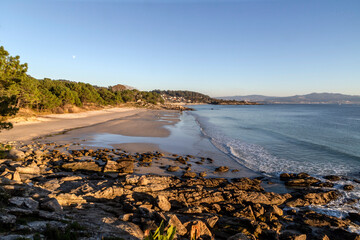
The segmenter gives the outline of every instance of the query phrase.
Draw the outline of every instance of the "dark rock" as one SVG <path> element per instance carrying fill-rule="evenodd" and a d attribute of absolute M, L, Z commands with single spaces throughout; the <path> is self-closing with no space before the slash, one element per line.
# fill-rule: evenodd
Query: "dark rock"
<path fill-rule="evenodd" d="M 338 181 L 342 178 L 341 177 L 334 175 L 326 175 L 328 176 L 324 176 L 324 178 L 330 181 Z"/>
<path fill-rule="evenodd" d="M 228 240 L 251 240 L 243 233 L 238 233 L 228 238 Z"/>
<path fill-rule="evenodd" d="M 18 207 L 25 207 L 32 210 L 36 210 L 38 208 L 39 204 L 39 203 L 31 198 L 19 197 L 13 197 L 9 199 L 9 203 L 10 203 L 17 206 Z"/>
<path fill-rule="evenodd" d="M 228 172 L 229 170 L 229 168 L 225 166 L 221 166 L 217 168 L 216 167 L 215 172 Z"/>
<path fill-rule="evenodd" d="M 53 198 L 51 199 L 49 199 L 49 200 L 42 203 L 41 206 L 42 209 L 50 211 L 56 212 L 58 213 L 63 211 L 62 207 L 57 200 L 58 199 Z"/>
<path fill-rule="evenodd" d="M 10 214 L 2 213 L 0 215 L 0 225 L 3 224 L 14 224 L 16 221 L 16 216 Z"/>
<path fill-rule="evenodd" d="M 348 218 L 349 219 L 353 222 L 357 222 L 360 223 L 360 213 L 357 213 L 351 212 L 347 215 L 349 215 Z"/>
<path fill-rule="evenodd" d="M 349 191 L 353 190 L 354 188 L 354 186 L 352 185 L 344 185 L 343 188 L 344 190 Z"/>

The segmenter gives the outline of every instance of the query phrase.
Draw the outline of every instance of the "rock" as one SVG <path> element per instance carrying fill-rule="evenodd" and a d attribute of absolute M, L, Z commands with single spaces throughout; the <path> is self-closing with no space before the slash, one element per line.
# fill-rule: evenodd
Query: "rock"
<path fill-rule="evenodd" d="M 118 162 L 112 161 L 108 161 L 104 169 L 104 172 L 112 172 L 129 173 L 133 173 L 134 171 L 134 162 L 132 161 L 116 161 Z"/>
<path fill-rule="evenodd" d="M 179 234 L 181 236 L 185 235 L 187 233 L 187 229 L 185 227 L 178 218 L 175 214 L 167 214 L 168 221 L 168 225 L 174 225 L 172 226 L 176 227 L 176 234 Z"/>
<path fill-rule="evenodd" d="M 188 228 L 188 232 L 190 233 L 190 239 L 195 239 L 207 237 L 213 239 L 211 231 L 208 228 L 204 222 L 197 220 L 198 221 L 189 222 L 184 225 Z"/>
<path fill-rule="evenodd" d="M 126 175 L 126 184 L 130 185 L 134 184 L 133 185 L 137 184 L 138 180 L 139 182 L 140 176 L 134 175 Z"/>
<path fill-rule="evenodd" d="M 34 156 L 39 159 L 43 157 L 45 154 L 44 152 L 40 150 L 36 150 L 35 152 L 34 150 Z"/>
<path fill-rule="evenodd" d="M 51 197 L 52 197 L 57 199 L 58 203 L 62 206 L 69 206 L 74 204 L 79 205 L 86 203 L 86 200 L 81 197 L 74 194 L 68 193 L 62 193 L 57 195 L 52 194 L 48 196 Z"/>
<path fill-rule="evenodd" d="M 13 173 L 12 180 L 19 182 L 21 182 L 21 178 L 19 173 L 20 172 L 16 171 Z"/>
<path fill-rule="evenodd" d="M 330 182 L 326 181 L 328 182 L 321 182 L 311 185 L 314 186 L 324 188 L 330 188 L 334 187 L 334 184 Z"/>
<path fill-rule="evenodd" d="M 26 156 L 24 152 L 16 149 L 11 149 L 8 154 L 8 157 L 15 160 L 23 160 Z"/>
<path fill-rule="evenodd" d="M 159 195 L 156 199 L 158 207 L 163 211 L 167 212 L 168 211 L 171 209 L 171 205 L 170 203 L 165 196 Z"/>
<path fill-rule="evenodd" d="M 269 205 L 280 205 L 284 203 L 287 200 L 292 197 L 290 194 L 279 194 L 271 192 L 266 192 L 262 193 L 262 192 L 243 191 L 239 191 L 237 194 L 237 198 L 242 201 L 253 202 L 251 203 L 257 204 L 257 203 Z"/>
<path fill-rule="evenodd" d="M 187 171 L 183 173 L 185 174 L 182 175 L 182 178 L 195 178 L 196 177 L 196 173 L 194 172 Z"/>
<path fill-rule="evenodd" d="M 256 179 L 252 180 L 248 178 L 236 178 L 238 179 L 233 179 L 233 182 L 229 184 L 228 184 L 223 188 L 226 190 L 238 190 L 251 191 L 255 191 L 259 192 L 264 190 L 263 187 L 260 186 L 261 181 Z"/>
<path fill-rule="evenodd" d="M 332 175 L 326 175 L 328 176 L 324 176 L 324 178 L 330 181 L 337 181 L 341 180 L 341 177 L 340 176 Z"/>
<path fill-rule="evenodd" d="M 101 167 L 97 164 L 94 162 L 76 162 L 72 163 L 67 163 L 62 165 L 62 168 L 66 170 L 75 171 L 90 171 L 99 172 L 101 171 Z"/>
<path fill-rule="evenodd" d="M 203 178 L 207 176 L 207 174 L 204 170 L 203 172 L 201 172 L 200 171 L 199 176 Z"/>
<path fill-rule="evenodd" d="M 169 166 L 167 169 L 167 171 L 171 172 L 175 172 L 179 170 L 181 168 L 178 166 Z"/>
<path fill-rule="evenodd" d="M 227 239 L 230 240 L 250 240 L 245 234 L 241 233 L 238 233 L 234 235 Z"/>
<path fill-rule="evenodd" d="M 241 211 L 237 212 L 234 213 L 234 216 L 237 217 L 242 218 L 240 217 L 246 218 L 250 220 L 255 220 L 255 217 L 251 206 L 249 205 L 247 206 L 243 209 Z"/>
<path fill-rule="evenodd" d="M 17 206 L 18 207 L 25 207 L 32 210 L 36 210 L 38 208 L 39 204 L 39 203 L 31 198 L 19 197 L 13 197 L 9 199 L 9 203 L 10 203 Z"/>
<path fill-rule="evenodd" d="M 228 172 L 229 170 L 229 168 L 225 166 L 221 166 L 217 168 L 216 167 L 215 172 Z"/>
<path fill-rule="evenodd" d="M 0 218 L 0 224 L 14 224 L 16 221 L 16 216 L 9 214 L 5 213 L 1 213 Z"/>
<path fill-rule="evenodd" d="M 62 206 L 61 206 L 56 198 L 52 198 L 47 201 L 41 204 L 41 208 L 45 210 L 46 210 L 59 213 L 60 212 L 62 212 Z"/>
<path fill-rule="evenodd" d="M 133 223 L 129 222 L 117 222 L 115 225 L 115 227 L 121 231 L 134 237 L 137 239 L 143 239 L 144 235 L 143 231 L 141 230 L 139 226 Z"/>
<path fill-rule="evenodd" d="M 334 191 L 330 191 L 328 192 L 312 193 L 308 193 L 303 196 L 303 198 L 300 198 L 287 202 L 286 205 L 292 207 L 296 207 L 312 205 L 312 204 L 317 205 L 323 205 L 328 203 L 333 200 L 337 199 L 340 195 L 338 192 Z"/>
<path fill-rule="evenodd" d="M 284 173 L 280 174 L 280 180 L 285 181 L 287 181 L 291 179 L 293 177 L 288 173 Z"/>
<path fill-rule="evenodd" d="M 132 217 L 133 219 L 134 213 L 125 213 L 127 214 L 123 214 L 119 216 L 119 218 L 121 221 L 125 221 L 128 222 L 126 221 L 131 221 Z"/>
<path fill-rule="evenodd" d="M 306 240 L 307 238 L 306 234 L 301 234 L 294 232 L 288 231 L 284 231 L 280 236 L 280 240 Z"/>
<path fill-rule="evenodd" d="M 351 212 L 347 214 L 349 215 L 348 218 L 349 219 L 353 222 L 357 222 L 360 223 L 360 213 Z"/>
<path fill-rule="evenodd" d="M 287 181 L 286 183 L 285 181 L 285 185 L 289 186 L 300 187 L 306 187 L 317 183 L 321 181 L 317 179 L 312 177 L 307 177 L 309 178 L 301 178 Z"/>
<path fill-rule="evenodd" d="M 219 219 L 219 217 L 215 215 L 216 216 L 214 216 L 207 218 L 206 217 L 206 222 L 210 228 L 213 228 L 215 226 Z"/>
<path fill-rule="evenodd" d="M 147 179 L 146 175 L 143 175 L 143 177 L 142 175 L 137 183 L 137 185 L 144 186 L 149 184 L 149 180 Z"/>
<path fill-rule="evenodd" d="M 17 167 L 16 170 L 18 173 L 22 174 L 39 175 L 41 171 L 40 172 L 40 168 L 35 164 L 37 163 L 33 162 L 28 166 Z"/>
<path fill-rule="evenodd" d="M 283 210 L 278 207 L 279 206 L 274 205 L 272 206 L 270 206 L 269 212 L 278 216 L 283 216 Z"/>
<path fill-rule="evenodd" d="M 46 230 L 47 228 L 58 229 L 65 229 L 67 224 L 56 221 L 35 221 L 31 222 L 28 222 L 27 225 L 31 230 L 33 232 L 42 232 Z"/>
<path fill-rule="evenodd" d="M 344 190 L 349 191 L 353 190 L 354 188 L 354 186 L 352 185 L 344 185 L 343 188 Z"/>
<path fill-rule="evenodd" d="M 124 189 L 121 187 L 116 186 L 112 186 L 107 188 L 106 187 L 101 190 L 98 191 L 94 193 L 90 192 L 91 193 L 86 194 L 86 196 L 92 196 L 98 199 L 113 199 L 117 197 L 122 196 L 124 192 Z"/>
<path fill-rule="evenodd" d="M 304 172 L 297 174 L 297 178 L 303 179 L 311 177 L 310 176 L 310 175 L 306 173 L 302 173 Z"/>

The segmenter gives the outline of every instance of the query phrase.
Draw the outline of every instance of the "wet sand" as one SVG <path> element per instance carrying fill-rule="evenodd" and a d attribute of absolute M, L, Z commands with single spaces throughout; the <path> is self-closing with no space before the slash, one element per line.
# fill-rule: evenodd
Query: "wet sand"
<path fill-rule="evenodd" d="M 145 110 L 131 115 L 126 116 L 87 126 L 66 131 L 62 134 L 53 135 L 37 140 L 44 143 L 55 142 L 59 144 L 79 143 L 81 148 L 112 148 L 124 150 L 133 153 L 141 153 L 159 151 L 166 155 L 159 161 L 154 161 L 150 167 L 136 166 L 136 173 L 143 174 L 151 173 L 165 175 L 181 175 L 184 170 L 174 173 L 170 173 L 165 170 L 169 165 L 182 167 L 173 155 L 174 154 L 186 156 L 191 155 L 195 157 L 189 161 L 191 169 L 196 172 L 207 172 L 207 176 L 212 177 L 224 177 L 228 178 L 241 177 L 256 177 L 260 174 L 247 169 L 213 146 L 207 137 L 203 136 L 198 126 L 191 115 L 174 111 Z M 214 170 L 220 166 L 228 166 L 230 171 L 226 173 L 215 173 Z M 211 158 L 213 161 L 201 161 L 201 158 Z"/>

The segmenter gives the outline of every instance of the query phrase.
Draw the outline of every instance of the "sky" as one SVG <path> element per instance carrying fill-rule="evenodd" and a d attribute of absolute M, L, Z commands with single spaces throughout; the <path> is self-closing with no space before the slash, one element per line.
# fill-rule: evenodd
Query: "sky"
<path fill-rule="evenodd" d="M 360 95 L 360 0 L 354 0 L 228 0 L 168 0 L 45 0 L 0 0 L 0 44 L 13 55 L 20 55 L 21 61 L 29 64 L 29 75 L 38 78 L 64 79 L 89 83 L 100 86 L 109 86 L 119 84 L 126 84 L 142 90 L 162 89 L 199 91 L 214 97 L 257 94 L 273 96 L 285 96 L 315 92 L 332 92 L 356 95 Z"/>

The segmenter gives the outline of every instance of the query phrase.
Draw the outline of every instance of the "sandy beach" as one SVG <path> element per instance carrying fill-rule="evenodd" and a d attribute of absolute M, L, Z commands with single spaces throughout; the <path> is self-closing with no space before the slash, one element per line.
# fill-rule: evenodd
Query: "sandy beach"
<path fill-rule="evenodd" d="M 70 129 L 78 128 L 92 125 L 135 115 L 146 111 L 145 109 L 125 108 L 110 108 L 112 109 L 107 109 L 77 113 L 59 114 L 43 115 L 29 121 L 22 121 L 14 123 L 14 128 L 8 131 L 2 131 L 0 134 L 0 142 L 21 141 L 26 141 L 46 135 L 58 133 Z"/>

